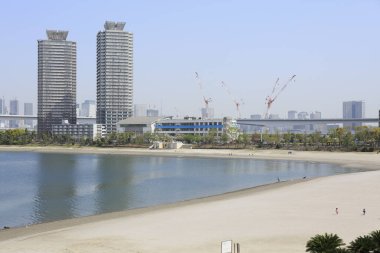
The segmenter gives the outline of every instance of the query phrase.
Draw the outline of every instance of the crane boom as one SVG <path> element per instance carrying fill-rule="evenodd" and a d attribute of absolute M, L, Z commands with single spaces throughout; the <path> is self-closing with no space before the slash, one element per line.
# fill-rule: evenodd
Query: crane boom
<path fill-rule="evenodd" d="M 224 81 L 221 81 L 221 85 L 226 91 L 230 97 L 234 104 L 237 112 L 237 117 L 240 118 L 241 116 L 240 110 L 240 106 L 244 104 L 243 100 L 241 98 L 240 101 L 234 98 L 233 97 L 231 94 L 230 89 L 229 91 L 228 87 Z"/>
<path fill-rule="evenodd" d="M 265 118 L 267 119 L 268 118 L 268 114 L 272 104 L 278 97 L 286 88 L 292 81 L 296 81 L 295 80 L 296 75 L 292 75 L 287 81 L 287 82 L 283 84 L 279 90 L 277 92 L 277 88 L 279 85 L 279 79 L 278 77 L 272 90 L 272 91 L 271 95 L 266 97 L 266 101 L 265 103 L 267 106 L 265 114 Z"/>
<path fill-rule="evenodd" d="M 205 117 L 208 118 L 209 114 L 208 116 L 209 108 L 209 103 L 212 102 L 212 98 L 207 98 L 203 95 L 202 84 L 201 80 L 199 76 L 198 72 L 195 72 L 195 78 L 200 90 L 201 95 L 203 99 L 203 102 L 205 106 L 206 113 Z"/>

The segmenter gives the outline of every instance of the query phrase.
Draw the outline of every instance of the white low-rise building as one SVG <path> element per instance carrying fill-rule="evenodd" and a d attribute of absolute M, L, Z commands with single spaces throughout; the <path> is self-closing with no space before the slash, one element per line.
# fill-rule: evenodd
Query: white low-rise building
<path fill-rule="evenodd" d="M 104 138 L 106 134 L 106 129 L 104 125 L 98 124 L 70 124 L 65 123 L 61 124 L 56 124 L 52 125 L 52 134 L 55 135 L 67 135 L 73 137 L 74 139 L 89 138 L 93 140 L 95 140 L 99 138 Z"/>
<path fill-rule="evenodd" d="M 228 133 L 227 129 L 232 126 L 232 127 L 236 127 L 236 121 L 229 118 L 217 119 L 205 119 L 193 117 L 186 117 L 182 119 L 174 119 L 171 117 L 131 117 L 117 123 L 117 132 L 133 132 L 137 134 L 152 133 L 165 134 L 174 136 L 180 134 L 204 135 L 208 134 L 210 130 L 215 130 L 216 134 L 219 136 L 224 133 Z"/>

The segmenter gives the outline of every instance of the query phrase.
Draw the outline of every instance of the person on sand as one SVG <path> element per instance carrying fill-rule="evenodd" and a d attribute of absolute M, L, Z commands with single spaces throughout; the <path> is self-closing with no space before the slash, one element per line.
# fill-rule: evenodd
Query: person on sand
<path fill-rule="evenodd" d="M 363 215 L 367 214 L 366 213 L 366 209 L 364 208 L 362 212 L 363 212 Z"/>
<path fill-rule="evenodd" d="M 335 209 L 336 215 L 338 215 L 339 211 L 338 212 L 338 208 Z"/>

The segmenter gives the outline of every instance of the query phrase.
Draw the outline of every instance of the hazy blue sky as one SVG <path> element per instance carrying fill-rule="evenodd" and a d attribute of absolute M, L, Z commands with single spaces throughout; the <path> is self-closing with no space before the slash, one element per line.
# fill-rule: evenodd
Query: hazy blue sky
<path fill-rule="evenodd" d="M 203 84 L 203 95 L 212 98 L 216 116 L 236 115 L 232 100 L 220 84 L 222 80 L 227 84 L 234 98 L 244 100 L 241 111 L 243 117 L 265 112 L 265 100 L 278 76 L 283 82 L 293 74 L 297 75 L 296 82 L 291 84 L 278 98 L 270 111 L 285 117 L 288 110 L 307 111 L 321 111 L 323 117 L 342 117 L 342 102 L 348 100 L 365 100 L 367 117 L 376 117 L 380 106 L 380 0 L 267 0 L 257 1 L 229 0 L 117 1 L 113 0 L 101 1 L 84 0 L 62 1 L 14 1 L 2 2 L 0 20 L 1 33 L 0 48 L 0 75 L 1 95 L 8 100 L 15 97 L 22 102 L 37 102 L 37 40 L 46 38 L 45 29 L 69 30 L 68 40 L 77 41 L 77 101 L 81 103 L 85 99 L 96 99 L 96 33 L 103 29 L 104 21 L 126 21 L 126 30 L 134 33 L 134 103 L 155 105 L 158 109 L 162 105 L 164 114 L 176 114 L 176 108 L 180 115 L 199 115 L 203 97 L 196 82 L 194 72 L 198 72 Z"/>

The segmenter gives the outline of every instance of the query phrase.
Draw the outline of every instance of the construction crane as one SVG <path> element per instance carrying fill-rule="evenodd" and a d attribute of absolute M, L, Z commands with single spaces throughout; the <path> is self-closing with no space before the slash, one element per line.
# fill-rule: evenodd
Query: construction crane
<path fill-rule="evenodd" d="M 266 109 L 265 116 L 265 120 L 266 118 L 267 120 L 269 111 L 273 103 L 278 97 L 285 89 L 290 83 L 295 81 L 295 79 L 296 75 L 292 75 L 287 81 L 287 82 L 282 85 L 280 89 L 279 88 L 280 86 L 279 79 L 278 77 L 272 89 L 272 93 L 266 97 L 266 101 L 265 103 L 267 107 Z"/>
<path fill-rule="evenodd" d="M 240 106 L 244 104 L 244 102 L 241 98 L 240 100 L 234 98 L 231 93 L 229 89 L 228 88 L 228 87 L 224 81 L 221 81 L 221 85 L 226 91 L 230 97 L 234 104 L 237 112 L 237 117 L 240 118 L 241 116 L 240 110 Z"/>
<path fill-rule="evenodd" d="M 209 116 L 209 103 L 212 102 L 212 98 L 206 98 L 203 94 L 202 83 L 198 73 L 196 71 L 195 73 L 195 77 L 201 93 L 203 100 L 203 101 L 205 108 L 206 111 L 204 116 L 206 117 L 204 118 L 208 118 Z"/>

